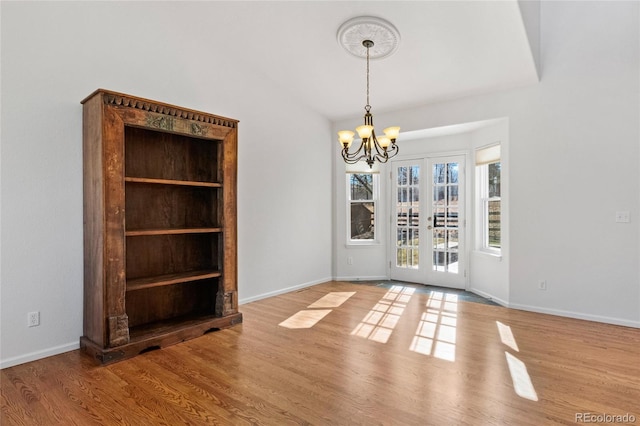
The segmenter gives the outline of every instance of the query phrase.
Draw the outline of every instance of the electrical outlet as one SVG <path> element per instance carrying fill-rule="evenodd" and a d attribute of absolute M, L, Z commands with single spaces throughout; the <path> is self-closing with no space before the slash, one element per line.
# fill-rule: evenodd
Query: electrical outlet
<path fill-rule="evenodd" d="M 353 257 L 348 257 L 347 260 L 347 264 L 349 265 L 353 265 Z"/>
<path fill-rule="evenodd" d="M 547 284 L 545 280 L 541 280 L 538 282 L 538 286 L 539 290 L 544 291 L 548 290 L 547 289 Z"/>
<path fill-rule="evenodd" d="M 29 312 L 28 315 L 28 324 L 27 322 L 28 327 L 32 327 L 39 326 L 40 324 L 40 314 L 37 310 L 33 312 Z"/>

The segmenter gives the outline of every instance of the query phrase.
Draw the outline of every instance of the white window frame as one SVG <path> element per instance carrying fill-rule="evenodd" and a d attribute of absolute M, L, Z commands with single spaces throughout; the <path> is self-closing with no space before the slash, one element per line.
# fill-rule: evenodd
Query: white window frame
<path fill-rule="evenodd" d="M 490 164 L 501 163 L 500 154 L 500 146 L 498 144 L 481 148 L 476 151 L 476 231 L 476 249 L 486 253 L 498 256 L 502 256 L 502 237 L 500 242 L 501 248 L 489 246 L 489 202 L 494 201 L 500 201 L 502 210 L 502 201 L 501 197 L 489 197 L 489 173 L 488 169 Z M 497 148 L 497 158 L 485 159 L 480 159 L 483 153 L 489 152 L 493 149 Z M 503 229 L 502 222 L 502 213 L 500 226 L 501 234 Z"/>
<path fill-rule="evenodd" d="M 346 237 L 347 245 L 370 245 L 379 244 L 378 238 L 379 232 L 379 194 L 380 190 L 379 173 L 358 172 L 354 171 L 346 173 Z M 353 203 L 373 203 L 374 212 L 373 210 L 373 224 L 374 234 L 372 239 L 351 239 L 351 207 Z M 368 200 L 351 200 L 351 174 L 364 174 L 372 176 L 372 199 Z"/>

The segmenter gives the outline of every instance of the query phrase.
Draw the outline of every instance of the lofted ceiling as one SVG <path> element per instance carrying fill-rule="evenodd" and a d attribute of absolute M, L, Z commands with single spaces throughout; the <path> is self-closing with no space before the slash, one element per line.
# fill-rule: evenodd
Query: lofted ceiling
<path fill-rule="evenodd" d="M 244 2 L 213 2 L 207 4 L 215 14 L 226 18 L 211 21 L 219 32 L 224 33 L 225 43 L 239 55 L 238 59 L 294 98 L 332 121 L 361 115 L 366 102 L 365 61 L 349 54 L 337 43 L 336 34 L 343 21 L 359 16 L 376 16 L 391 22 L 400 32 L 401 39 L 398 50 L 387 58 L 371 61 L 371 103 L 373 112 L 389 111 L 520 86 L 537 83 L 536 65 L 525 27 L 527 13 L 521 13 L 521 5 L 515 0 L 491 1 L 379 1 L 357 2 L 346 1 Z"/>

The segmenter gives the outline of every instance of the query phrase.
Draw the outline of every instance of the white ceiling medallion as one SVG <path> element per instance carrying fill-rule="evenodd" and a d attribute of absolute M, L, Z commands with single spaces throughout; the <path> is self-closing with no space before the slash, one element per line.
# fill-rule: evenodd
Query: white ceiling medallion
<path fill-rule="evenodd" d="M 389 22 L 381 18 L 365 16 L 367 17 L 357 17 L 349 20 L 341 25 L 337 33 L 337 41 L 348 53 L 359 58 L 367 58 L 367 49 L 363 44 L 363 40 L 372 40 L 374 44 L 369 51 L 370 59 L 378 59 L 386 57 L 395 52 L 399 44 L 400 39 L 400 35 L 397 29 Z"/>

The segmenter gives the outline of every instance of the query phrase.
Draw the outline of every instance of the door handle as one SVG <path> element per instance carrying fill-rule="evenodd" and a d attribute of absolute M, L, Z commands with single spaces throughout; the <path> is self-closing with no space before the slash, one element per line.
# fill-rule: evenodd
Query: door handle
<path fill-rule="evenodd" d="M 427 226 L 427 230 L 431 230 L 433 228 L 431 224 Z M 432 217 L 428 217 L 427 220 L 430 224 L 432 220 Z"/>

